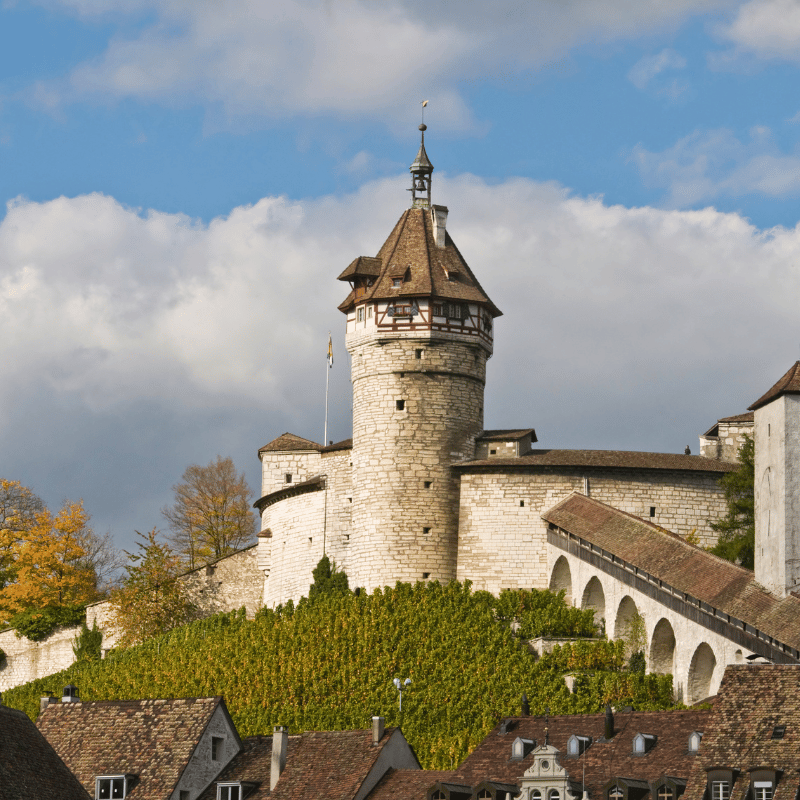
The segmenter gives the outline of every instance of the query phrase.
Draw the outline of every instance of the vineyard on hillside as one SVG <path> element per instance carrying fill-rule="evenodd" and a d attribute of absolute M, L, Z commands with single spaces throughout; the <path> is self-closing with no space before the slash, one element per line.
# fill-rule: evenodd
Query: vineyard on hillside
<path fill-rule="evenodd" d="M 241 736 L 271 733 L 273 724 L 289 725 L 290 731 L 367 728 L 371 715 L 384 714 L 388 725 L 400 724 L 425 768 L 448 768 L 459 763 L 501 717 L 520 714 L 522 692 L 527 693 L 532 714 L 599 712 L 606 702 L 643 709 L 662 709 L 672 706 L 672 678 L 627 671 L 624 642 L 586 641 L 559 648 L 540 658 L 529 652 L 524 639 L 538 635 L 585 636 L 594 634 L 591 613 L 568 607 L 563 599 L 548 592 L 506 591 L 498 598 L 456 583 L 401 584 L 368 594 L 325 597 L 258 613 L 253 621 L 238 611 L 192 623 L 130 649 L 113 651 L 102 661 L 79 663 L 62 672 L 6 692 L 2 702 L 37 717 L 40 695 L 59 692 L 64 684 L 75 683 L 83 700 L 95 700 L 223 695 Z M 401 718 L 393 679 L 412 680 L 403 695 Z M 563 675 L 576 674 L 574 693 L 568 692 Z"/>

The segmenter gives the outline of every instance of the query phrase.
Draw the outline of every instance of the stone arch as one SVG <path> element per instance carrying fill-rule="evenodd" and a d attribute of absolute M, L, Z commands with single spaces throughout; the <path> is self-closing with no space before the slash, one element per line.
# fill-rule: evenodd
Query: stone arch
<path fill-rule="evenodd" d="M 630 596 L 626 595 L 620 602 L 617 611 L 614 633 L 615 640 L 624 640 L 626 643 L 626 653 L 629 657 L 634 651 L 638 649 L 637 644 L 643 649 L 642 645 L 646 646 L 646 641 L 643 643 L 634 643 L 632 640 L 635 633 L 635 622 L 640 616 L 637 606 Z"/>
<path fill-rule="evenodd" d="M 689 704 L 697 703 L 709 696 L 711 683 L 716 664 L 716 660 L 713 649 L 704 641 L 696 648 L 691 661 L 688 678 L 688 700 Z"/>
<path fill-rule="evenodd" d="M 676 643 L 673 627 L 666 618 L 661 618 L 653 631 L 650 648 L 650 671 L 659 674 L 674 674 L 674 662 Z"/>
<path fill-rule="evenodd" d="M 568 604 L 572 606 L 572 581 L 571 570 L 567 558 L 562 555 L 557 560 L 553 568 L 549 587 L 551 591 L 556 593 L 562 590 L 565 592 L 564 598 Z"/>
<path fill-rule="evenodd" d="M 582 596 L 581 607 L 584 610 L 590 608 L 594 610 L 594 618 L 595 624 L 601 624 L 601 620 L 605 620 L 606 612 L 605 594 L 601 583 L 597 576 L 593 576 L 587 583 Z"/>

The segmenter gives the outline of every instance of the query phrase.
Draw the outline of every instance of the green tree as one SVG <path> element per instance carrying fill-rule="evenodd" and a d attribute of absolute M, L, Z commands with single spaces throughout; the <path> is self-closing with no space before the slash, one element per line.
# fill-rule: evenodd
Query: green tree
<path fill-rule="evenodd" d="M 329 559 L 327 555 L 323 555 L 312 574 L 314 580 L 309 589 L 309 600 L 329 596 L 342 596 L 350 593 L 346 572 L 337 569 L 336 564 Z"/>
<path fill-rule="evenodd" d="M 256 518 L 252 508 L 253 493 L 246 481 L 244 473 L 238 474 L 231 458 L 218 457 L 206 466 L 190 465 L 182 475 L 182 482 L 173 486 L 175 503 L 161 510 L 170 527 L 169 540 L 188 568 L 193 569 L 252 543 L 256 530 Z"/>
<path fill-rule="evenodd" d="M 739 465 L 738 469 L 723 476 L 720 483 L 723 488 L 728 509 L 725 517 L 720 521 L 711 523 L 712 528 L 719 533 L 718 542 L 711 550 L 712 553 L 749 569 L 754 569 L 755 530 L 754 490 L 754 439 L 746 434 L 739 450 Z"/>
<path fill-rule="evenodd" d="M 167 545 L 157 540 L 158 533 L 155 528 L 146 535 L 136 532 L 142 541 L 136 543 L 140 553 L 134 554 L 126 552 L 130 563 L 125 567 L 127 574 L 121 585 L 111 592 L 111 608 L 120 648 L 142 643 L 152 637 L 166 632 L 193 619 L 194 609 L 181 582 L 176 579 L 181 567 L 181 560 Z"/>
<path fill-rule="evenodd" d="M 82 622 L 81 629 L 72 646 L 73 651 L 76 663 L 100 661 L 101 657 L 102 633 L 98 628 L 95 620 L 91 629 L 88 626 L 85 617 Z"/>

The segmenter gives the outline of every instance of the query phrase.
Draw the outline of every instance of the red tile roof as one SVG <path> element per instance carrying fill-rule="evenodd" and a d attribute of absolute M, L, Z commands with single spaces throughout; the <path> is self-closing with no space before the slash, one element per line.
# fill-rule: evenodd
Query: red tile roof
<path fill-rule="evenodd" d="M 70 771 L 29 717 L 21 711 L 0 705 L 0 800 L 46 800 L 53 797 L 62 800 L 89 800 L 89 796 L 78 780 Z M 92 798 L 94 795 L 94 787 L 92 783 Z"/>
<path fill-rule="evenodd" d="M 511 761 L 511 745 L 517 737 L 536 741 L 537 745 L 544 744 L 546 724 L 549 732 L 549 743 L 560 751 L 559 762 L 566 770 L 572 782 L 582 782 L 585 769 L 585 785 L 593 798 L 599 798 L 599 790 L 611 779 L 619 777 L 650 781 L 656 780 L 663 775 L 687 778 L 692 766 L 692 757 L 687 756 L 689 734 L 697 730 L 704 731 L 708 724 L 708 711 L 617 712 L 614 716 L 615 736 L 608 741 L 603 740 L 605 714 L 540 717 L 514 717 L 506 734 L 500 734 L 501 724 L 497 725 L 457 769 L 451 778 L 453 782 L 475 786 L 483 780 L 516 783 L 534 761 L 533 751 L 520 761 Z M 592 743 L 581 757 L 567 757 L 567 744 L 571 735 L 592 736 Z M 633 738 L 638 733 L 655 735 L 658 740 L 646 755 L 633 755 Z"/>
<path fill-rule="evenodd" d="M 748 408 L 753 411 L 765 405 L 775 399 L 784 394 L 800 394 L 800 361 L 797 361 L 771 388 Z"/>
<path fill-rule="evenodd" d="M 795 800 L 800 770 L 800 665 L 730 665 L 726 668 L 717 697 L 683 800 L 702 800 L 706 786 L 706 770 L 714 766 L 738 770 L 738 776 L 730 794 L 731 800 L 743 800 L 749 785 L 748 770 L 760 767 L 771 767 L 782 771 L 774 795 L 774 800 Z M 775 725 L 787 725 L 783 738 L 772 739 Z"/>
<path fill-rule="evenodd" d="M 464 462 L 454 465 L 458 469 L 465 470 L 478 467 L 513 467 L 517 469 L 545 467 L 593 467 L 621 469 L 676 470 L 680 471 L 724 473 L 739 468 L 737 464 L 704 457 L 679 454 L 638 452 L 634 451 L 584 450 L 533 449 L 528 454 L 515 458 L 501 458 Z"/>
<path fill-rule="evenodd" d="M 544 520 L 606 551 L 646 572 L 677 590 L 738 619 L 796 649 L 800 649 L 800 598 L 792 595 L 779 599 L 755 582 L 754 573 L 690 544 L 677 535 L 646 521 L 578 493 L 574 493 L 541 515 Z"/>
<path fill-rule="evenodd" d="M 454 775 L 455 771 L 413 770 L 402 770 L 390 769 L 368 796 L 368 800 L 413 800 L 413 798 L 425 798 L 427 790 L 436 782 L 450 782 Z"/>
<path fill-rule="evenodd" d="M 110 701 L 50 704 L 38 717 L 37 726 L 56 752 L 90 794 L 94 796 L 96 776 L 133 774 L 138 775 L 138 781 L 128 796 L 133 800 L 145 800 L 168 797 L 175 788 L 214 712 L 221 706 L 226 711 L 222 697 L 161 700 Z"/>
<path fill-rule="evenodd" d="M 437 247 L 433 234 L 430 209 L 407 209 L 378 253 L 381 264 L 380 274 L 361 299 L 368 301 L 402 298 L 427 297 L 474 302 L 484 305 L 495 318 L 502 313 L 488 297 L 457 248 L 449 234 L 446 234 L 444 249 Z M 353 278 L 357 273 L 366 275 L 365 259 L 356 259 L 339 277 L 340 281 Z M 351 292 L 339 308 L 346 313 L 355 304 L 355 293 Z M 410 273 L 400 288 L 393 288 L 392 278 L 404 275 L 407 269 Z M 455 280 L 448 280 L 448 272 L 457 274 Z M 374 270 L 374 262 L 368 260 L 369 269 Z"/>

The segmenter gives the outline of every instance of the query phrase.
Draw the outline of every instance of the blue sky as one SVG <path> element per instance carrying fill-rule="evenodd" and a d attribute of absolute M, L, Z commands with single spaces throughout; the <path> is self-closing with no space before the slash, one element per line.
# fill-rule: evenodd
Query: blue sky
<path fill-rule="evenodd" d="M 110 529 L 120 544 L 155 525 L 185 467 L 230 454 L 258 492 L 257 448 L 286 430 L 321 440 L 327 333 L 334 335 L 330 437 L 349 436 L 349 378 L 335 276 L 357 255 L 374 255 L 407 203 L 408 165 L 416 152 L 421 99 L 425 99 L 435 199 L 451 207 L 449 230 L 495 302 L 503 310 L 487 384 L 487 426 L 535 426 L 542 446 L 681 451 L 720 416 L 739 413 L 800 357 L 798 321 L 800 156 L 800 2 L 796 0 L 587 0 L 432 3 L 419 0 L 214 0 L 6 0 L 0 3 L 0 198 L 8 205 L 0 223 L 0 352 L 7 376 L 0 389 L 1 475 L 27 483 L 51 505 L 82 496 L 100 533 Z"/>

